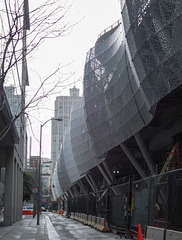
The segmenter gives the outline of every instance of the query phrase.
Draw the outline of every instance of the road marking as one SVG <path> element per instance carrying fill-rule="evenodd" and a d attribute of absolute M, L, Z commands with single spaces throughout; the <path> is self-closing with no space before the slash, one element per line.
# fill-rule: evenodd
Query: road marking
<path fill-rule="evenodd" d="M 57 233 L 49 217 L 47 216 L 45 216 L 47 230 L 49 239 L 60 240 L 61 240 L 61 239 Z"/>

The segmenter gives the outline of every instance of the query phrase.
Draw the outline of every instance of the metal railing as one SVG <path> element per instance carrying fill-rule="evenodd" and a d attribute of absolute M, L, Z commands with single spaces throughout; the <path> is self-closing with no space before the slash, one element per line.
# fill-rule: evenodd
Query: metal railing
<path fill-rule="evenodd" d="M 97 40 L 106 33 L 113 29 L 114 28 L 118 25 L 121 24 L 121 20 L 116 21 L 115 23 L 108 27 L 103 30 L 99 35 L 97 39 Z"/>

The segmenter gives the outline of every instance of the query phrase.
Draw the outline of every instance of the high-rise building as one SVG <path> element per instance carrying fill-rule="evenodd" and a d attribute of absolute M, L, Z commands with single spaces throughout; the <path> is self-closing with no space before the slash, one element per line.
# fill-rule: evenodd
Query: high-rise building
<path fill-rule="evenodd" d="M 41 174 L 41 200 L 44 204 L 48 205 L 50 193 L 50 182 L 51 164 L 51 160 L 48 158 L 41 158 L 41 170 L 40 168 Z M 27 166 L 27 172 L 32 175 L 33 179 L 33 188 L 36 190 L 38 187 L 38 178 L 39 162 L 40 156 L 30 156 Z M 36 195 L 34 195 L 33 197 L 34 199 L 32 200 L 36 205 L 35 198 L 36 200 Z"/>
<path fill-rule="evenodd" d="M 26 171 L 27 165 L 27 141 L 26 122 L 26 117 L 21 114 L 20 114 L 22 110 L 22 95 L 16 93 L 16 87 L 12 85 L 9 86 L 5 86 L 5 91 L 6 95 L 11 111 L 13 118 L 17 118 L 15 120 L 15 125 L 20 139 L 22 139 L 22 143 L 17 145 L 18 150 L 19 148 L 20 153 L 22 156 L 24 168 Z"/>
<path fill-rule="evenodd" d="M 20 113 L 21 109 L 21 95 L 17 94 L 16 94 L 15 90 L 16 90 L 15 86 L 11 85 L 10 86 L 6 86 L 5 89 L 6 96 L 8 100 L 10 106 L 11 112 L 13 116 L 14 117 Z M 15 122 L 15 123 L 17 130 L 17 131 L 20 137 L 20 127 L 21 123 L 20 118 L 17 118 Z"/>
<path fill-rule="evenodd" d="M 51 163 L 52 163 L 50 159 L 46 158 L 42 158 L 41 161 L 42 165 L 41 163 L 41 177 L 42 193 L 42 202 L 45 203 L 47 202 L 48 204 L 50 193 L 50 179 L 51 167 Z"/>
<path fill-rule="evenodd" d="M 54 117 L 62 119 L 62 121 L 52 121 L 52 128 L 51 147 L 51 153 L 52 165 L 52 169 L 54 169 L 54 167 L 58 157 L 59 157 L 61 146 L 63 141 L 64 133 L 66 128 L 69 127 L 70 121 L 70 114 L 71 108 L 74 103 L 75 102 L 81 99 L 82 97 L 79 96 L 79 89 L 74 86 L 73 88 L 69 89 L 70 91 L 70 96 L 60 96 L 56 97 L 55 104 Z"/>
<path fill-rule="evenodd" d="M 31 156 L 29 159 L 27 169 L 30 170 L 34 170 L 38 169 L 39 165 L 39 156 Z"/>
<path fill-rule="evenodd" d="M 38 177 L 39 161 L 39 156 L 30 156 L 27 163 L 27 171 L 33 178 L 33 188 L 37 188 L 38 186 Z M 35 195 L 32 197 L 35 198 Z"/>

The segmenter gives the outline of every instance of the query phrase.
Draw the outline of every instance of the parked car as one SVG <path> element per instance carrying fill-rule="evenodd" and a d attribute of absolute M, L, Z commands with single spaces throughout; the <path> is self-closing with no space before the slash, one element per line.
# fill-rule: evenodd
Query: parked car
<path fill-rule="evenodd" d="M 41 211 L 46 212 L 47 211 L 45 207 L 41 207 Z"/>

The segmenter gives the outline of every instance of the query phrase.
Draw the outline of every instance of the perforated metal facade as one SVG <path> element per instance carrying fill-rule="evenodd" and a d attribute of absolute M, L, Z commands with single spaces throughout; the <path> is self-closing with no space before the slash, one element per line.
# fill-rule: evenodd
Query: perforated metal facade
<path fill-rule="evenodd" d="M 132 64 L 130 53 L 126 40 L 122 24 L 120 24 L 114 29 L 110 30 L 110 33 L 107 33 L 107 39 L 104 35 L 98 40 L 94 48 L 91 49 L 87 56 L 85 68 L 84 83 L 85 108 L 87 117 L 86 120 L 89 131 L 96 147 L 96 152 L 100 155 L 111 149 L 127 139 L 137 132 L 148 123 L 152 119 L 152 115 L 149 112 L 149 106 L 146 98 L 137 76 L 136 72 Z"/>
<path fill-rule="evenodd" d="M 144 0 L 140 1 L 134 0 L 127 0 L 125 1 L 121 1 L 122 13 L 122 18 L 124 26 L 126 38 L 135 68 L 138 75 L 138 78 L 148 100 L 151 108 L 163 97 L 179 86 L 182 82 L 182 64 L 181 66 L 182 59 L 181 55 L 182 33 L 181 23 L 182 17 L 182 4 L 181 0 Z"/>
<path fill-rule="evenodd" d="M 86 123 L 86 116 L 84 110 L 84 98 L 83 100 L 76 103 L 73 107 L 71 117 L 71 130 L 70 128 L 71 136 L 71 144 L 73 152 L 74 158 L 74 160 L 78 169 L 80 176 L 82 176 L 88 172 L 88 171 L 94 167 L 100 162 L 96 153 L 94 149 L 93 143 L 90 137 Z"/>
<path fill-rule="evenodd" d="M 74 105 L 71 115 L 71 123 L 65 139 L 60 157 L 57 165 L 57 169 L 60 186 L 63 192 L 70 187 L 72 183 L 80 178 L 92 168 L 100 163 L 99 157 L 128 139 L 143 128 L 149 124 L 155 115 L 155 110 L 158 102 L 182 84 L 182 56 L 181 52 L 182 40 L 182 30 L 181 26 L 182 14 L 182 1 L 146 0 L 141 1 L 135 0 L 121 0 L 121 10 L 122 19 L 114 28 L 100 36 L 95 45 L 87 54 L 85 66 L 84 79 L 84 99 Z"/>

